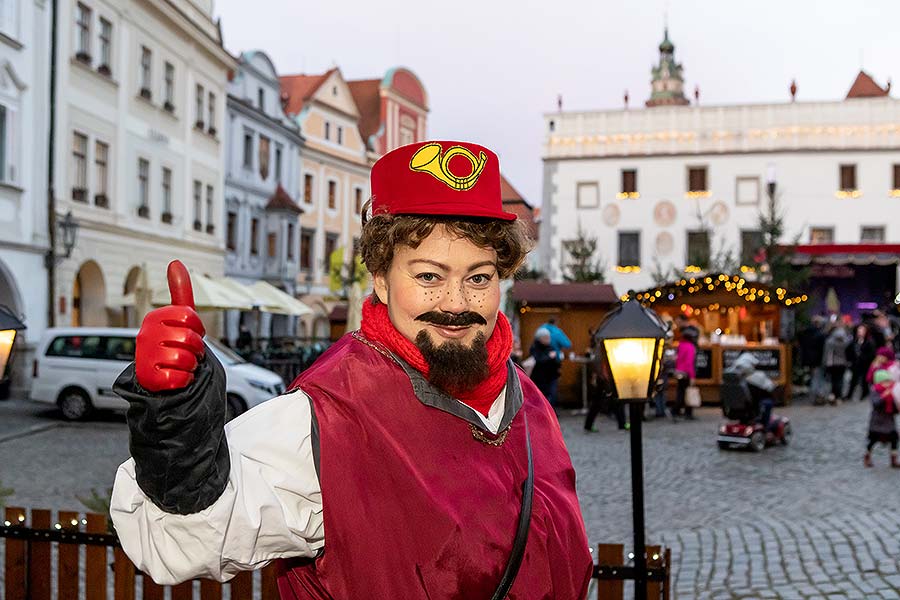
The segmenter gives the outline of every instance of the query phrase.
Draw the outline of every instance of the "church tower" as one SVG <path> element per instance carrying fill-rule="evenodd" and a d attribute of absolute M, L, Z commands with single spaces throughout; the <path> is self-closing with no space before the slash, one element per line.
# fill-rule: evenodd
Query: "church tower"
<path fill-rule="evenodd" d="M 666 27 L 663 40 L 659 46 L 660 56 L 659 64 L 652 69 L 651 96 L 646 103 L 646 107 L 678 105 L 689 105 L 689 100 L 684 96 L 683 85 L 682 66 L 674 61 L 674 44 L 669 40 L 667 27 Z"/>

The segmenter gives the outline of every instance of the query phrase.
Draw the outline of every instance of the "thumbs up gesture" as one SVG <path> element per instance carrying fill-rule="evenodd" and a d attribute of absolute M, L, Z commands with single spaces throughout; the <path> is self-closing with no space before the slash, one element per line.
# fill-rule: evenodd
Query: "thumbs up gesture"
<path fill-rule="evenodd" d="M 202 339 L 205 329 L 194 307 L 193 293 L 189 274 L 182 262 L 175 260 L 169 264 L 167 274 L 171 305 L 156 309 L 146 314 L 136 339 L 135 370 L 137 380 L 141 387 L 151 392 L 169 391 L 184 388 L 191 384 L 199 361 L 206 351 Z"/>

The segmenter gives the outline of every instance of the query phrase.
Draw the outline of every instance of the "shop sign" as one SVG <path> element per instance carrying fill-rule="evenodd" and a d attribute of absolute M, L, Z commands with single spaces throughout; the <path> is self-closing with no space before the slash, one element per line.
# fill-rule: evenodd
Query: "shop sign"
<path fill-rule="evenodd" d="M 781 352 L 780 347 L 774 347 L 772 348 L 745 348 L 723 349 L 722 354 L 722 367 L 723 371 L 731 368 L 739 356 L 745 352 L 754 356 L 758 362 L 757 370 L 765 373 L 771 377 L 776 378 L 780 377 L 781 371 Z"/>

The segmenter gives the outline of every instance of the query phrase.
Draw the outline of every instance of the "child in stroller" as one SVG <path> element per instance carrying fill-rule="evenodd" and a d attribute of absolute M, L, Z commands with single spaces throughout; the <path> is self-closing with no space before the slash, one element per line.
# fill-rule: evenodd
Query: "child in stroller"
<path fill-rule="evenodd" d="M 723 382 L 721 388 L 721 399 L 724 416 L 730 420 L 719 427 L 718 444 L 719 448 L 748 447 L 755 451 L 760 451 L 766 446 L 780 441 L 787 446 L 792 432 L 789 420 L 785 417 L 776 416 L 772 414 L 777 385 L 767 376 L 756 369 L 758 362 L 752 354 L 745 352 L 739 356 L 731 368 L 723 372 Z"/>

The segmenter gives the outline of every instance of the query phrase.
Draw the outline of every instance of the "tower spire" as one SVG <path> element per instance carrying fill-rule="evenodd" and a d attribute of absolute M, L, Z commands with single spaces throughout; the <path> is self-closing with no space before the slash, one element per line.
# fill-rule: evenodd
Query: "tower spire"
<path fill-rule="evenodd" d="M 675 47 L 668 35 L 667 16 L 664 28 L 664 38 L 659 46 L 660 57 L 658 66 L 652 68 L 651 97 L 646 103 L 647 107 L 671 105 L 686 105 L 690 103 L 684 95 L 684 82 L 682 74 L 682 66 L 675 61 L 674 55 Z"/>

